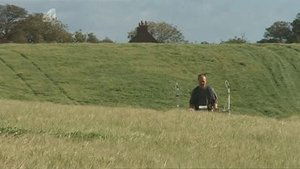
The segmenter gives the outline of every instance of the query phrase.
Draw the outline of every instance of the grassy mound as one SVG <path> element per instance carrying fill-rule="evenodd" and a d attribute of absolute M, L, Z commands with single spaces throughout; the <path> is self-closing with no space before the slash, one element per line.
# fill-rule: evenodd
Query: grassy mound
<path fill-rule="evenodd" d="M 180 90 L 180 107 L 187 107 L 191 90 L 197 85 L 197 74 L 201 72 L 207 72 L 209 82 L 215 89 L 220 99 L 219 103 L 221 108 L 225 105 L 227 96 L 224 81 L 228 80 L 231 84 L 232 96 L 232 107 L 234 111 L 244 114 L 261 114 L 269 116 L 282 117 L 300 113 L 300 69 L 300 45 L 282 45 L 278 44 L 262 45 L 194 45 L 172 44 L 46 44 L 27 45 L 6 44 L 0 46 L 0 99 L 10 99 L 40 101 L 48 101 L 66 104 L 88 104 L 108 106 L 129 106 L 162 110 L 172 109 L 177 105 L 175 89 L 175 84 L 179 82 Z"/>

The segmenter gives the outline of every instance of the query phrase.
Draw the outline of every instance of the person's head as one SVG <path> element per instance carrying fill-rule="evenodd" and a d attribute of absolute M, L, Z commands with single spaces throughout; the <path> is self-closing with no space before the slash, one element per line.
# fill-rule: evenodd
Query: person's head
<path fill-rule="evenodd" d="M 199 74 L 198 77 L 199 86 L 202 88 L 205 88 L 206 86 L 207 81 L 206 76 L 205 74 Z"/>

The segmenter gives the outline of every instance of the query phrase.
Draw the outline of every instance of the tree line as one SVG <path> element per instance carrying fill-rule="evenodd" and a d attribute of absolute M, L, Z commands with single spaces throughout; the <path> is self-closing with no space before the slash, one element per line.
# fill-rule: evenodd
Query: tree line
<path fill-rule="evenodd" d="M 113 41 L 106 37 L 105 39 L 99 40 L 94 33 L 83 33 L 82 30 L 79 30 L 74 33 L 69 32 L 66 25 L 64 24 L 56 18 L 50 18 L 45 15 L 41 13 L 36 13 L 30 14 L 23 8 L 13 5 L 0 5 L 0 43 L 12 42 L 17 43 L 43 43 L 41 42 L 50 43 L 52 42 L 59 43 L 82 42 L 99 43 L 101 42 L 112 43 Z"/>
<path fill-rule="evenodd" d="M 59 43 L 68 43 L 72 42 L 79 43 L 85 42 L 96 43 L 113 43 L 113 41 L 107 37 L 101 40 L 100 41 L 94 33 L 83 33 L 81 29 L 73 33 L 69 32 L 66 25 L 64 24 L 56 18 L 50 18 L 45 15 L 41 13 L 37 13 L 29 14 L 28 11 L 21 7 L 13 5 L 0 5 L 0 43 L 6 43 L 10 42 L 17 43 L 52 43 L 50 42 Z M 184 37 L 181 31 L 177 29 L 177 27 L 172 25 L 165 22 L 155 22 L 149 21 L 149 33 L 160 43 L 183 43 L 187 42 Z M 128 39 L 132 38 L 136 33 L 136 28 L 128 33 Z"/>
<path fill-rule="evenodd" d="M 278 21 L 274 22 L 271 26 L 266 28 L 263 38 L 256 43 L 300 43 L 300 13 L 298 13 L 295 18 L 292 22 L 282 21 Z M 238 43 L 236 44 L 244 43 L 248 43 L 248 42 L 244 34 L 239 37 L 240 36 L 236 36 L 233 38 L 229 38 L 228 40 L 219 42 L 222 44 L 224 43 L 231 44 Z M 209 44 L 208 42 L 204 41 L 205 42 L 201 42 L 201 44 Z"/>
<path fill-rule="evenodd" d="M 73 33 L 69 32 L 66 25 L 64 24 L 56 18 L 49 18 L 41 13 L 36 13 L 30 14 L 23 8 L 13 5 L 0 5 L 0 43 L 12 42 L 17 43 L 38 43 L 45 42 L 68 43 L 72 42 L 79 43 L 83 42 L 98 43 L 104 42 L 107 43 L 113 43 L 113 41 L 107 37 L 101 40 L 100 41 L 94 33 L 83 33 L 81 29 Z M 280 21 L 276 21 L 269 27 L 265 29 L 265 33 L 263 38 L 256 43 L 300 43 L 300 12 L 292 22 Z M 158 22 L 148 21 L 148 32 L 160 43 L 189 43 L 184 37 L 182 31 L 175 26 L 164 22 Z M 240 37 L 236 36 L 225 41 L 221 41 L 220 43 L 248 43 L 244 35 Z M 137 28 L 136 28 L 128 32 L 128 40 L 135 36 L 137 32 Z M 202 44 L 209 44 L 205 40 Z"/>
<path fill-rule="evenodd" d="M 300 14 L 299 12 L 296 16 L 296 17 L 292 22 L 282 21 L 277 21 L 273 23 L 270 27 L 266 28 L 265 35 L 264 33 L 264 38 L 257 42 L 260 43 L 300 43 Z"/>
<path fill-rule="evenodd" d="M 256 43 L 300 43 L 300 13 L 298 13 L 295 18 L 292 22 L 282 21 L 278 21 L 274 22 L 271 26 L 266 28 L 263 38 Z M 242 37 L 235 36 L 234 38 L 229 39 L 226 41 L 221 41 L 221 43 L 247 43 L 247 41 L 244 35 L 240 36 Z"/>

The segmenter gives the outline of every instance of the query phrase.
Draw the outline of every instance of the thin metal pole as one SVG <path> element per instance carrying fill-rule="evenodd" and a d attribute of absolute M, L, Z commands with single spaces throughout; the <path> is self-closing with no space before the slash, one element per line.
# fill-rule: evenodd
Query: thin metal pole
<path fill-rule="evenodd" d="M 179 100 L 180 90 L 178 82 L 176 82 L 175 86 L 176 98 L 177 106 L 175 107 L 179 107 L 180 105 Z"/>
<path fill-rule="evenodd" d="M 225 83 L 225 87 L 226 85 L 228 95 L 227 106 L 227 111 L 230 113 L 231 106 L 230 108 L 231 101 L 230 98 L 231 100 L 230 95 L 230 85 L 228 81 L 226 79 Z"/>

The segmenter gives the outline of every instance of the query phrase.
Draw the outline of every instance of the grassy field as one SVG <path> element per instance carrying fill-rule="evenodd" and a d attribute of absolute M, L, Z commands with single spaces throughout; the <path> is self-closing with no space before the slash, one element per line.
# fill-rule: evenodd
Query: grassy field
<path fill-rule="evenodd" d="M 7 100 L 0 100 L 0 168 L 81 168 L 205 168 L 295 168 L 300 167 L 300 119 L 298 115 L 280 120 L 264 117 L 240 115 L 230 115 L 221 113 L 203 112 L 190 112 L 183 109 L 175 109 L 167 111 L 159 111 L 147 109 L 128 108 L 117 108 L 75 105 L 61 105 L 50 103 L 12 101 Z"/>
<path fill-rule="evenodd" d="M 197 74 L 201 72 L 207 72 L 209 82 L 215 89 L 220 99 L 219 104 L 221 108 L 225 105 L 227 96 L 224 81 L 229 80 L 232 90 L 232 107 L 235 113 L 245 114 L 264 115 L 275 117 L 286 117 L 300 113 L 300 45 L 293 44 L 289 45 L 276 44 L 262 45 L 247 44 L 239 45 L 195 45 L 173 44 L 32 44 L 2 44 L 0 48 L 0 99 L 26 100 L 33 101 L 47 101 L 66 104 L 88 105 L 97 105 L 119 107 L 130 106 L 138 108 L 148 108 L 158 110 L 168 110 L 177 106 L 174 87 L 178 81 L 180 88 L 180 107 L 187 107 L 191 90 L 197 85 Z"/>
<path fill-rule="evenodd" d="M 0 168 L 148 168 L 300 168 L 300 162 L 300 75 L 300 45 L 267 44 L 263 45 L 246 44 L 240 45 L 195 45 L 173 44 L 0 44 Z M 201 72 L 207 72 L 209 81 L 218 93 L 220 107 L 224 106 L 227 96 L 223 81 L 228 80 L 231 85 L 233 114 L 205 112 L 190 112 L 186 110 L 191 90 L 197 85 L 197 74 Z M 180 87 L 180 108 L 176 108 L 175 87 L 176 82 Z"/>

